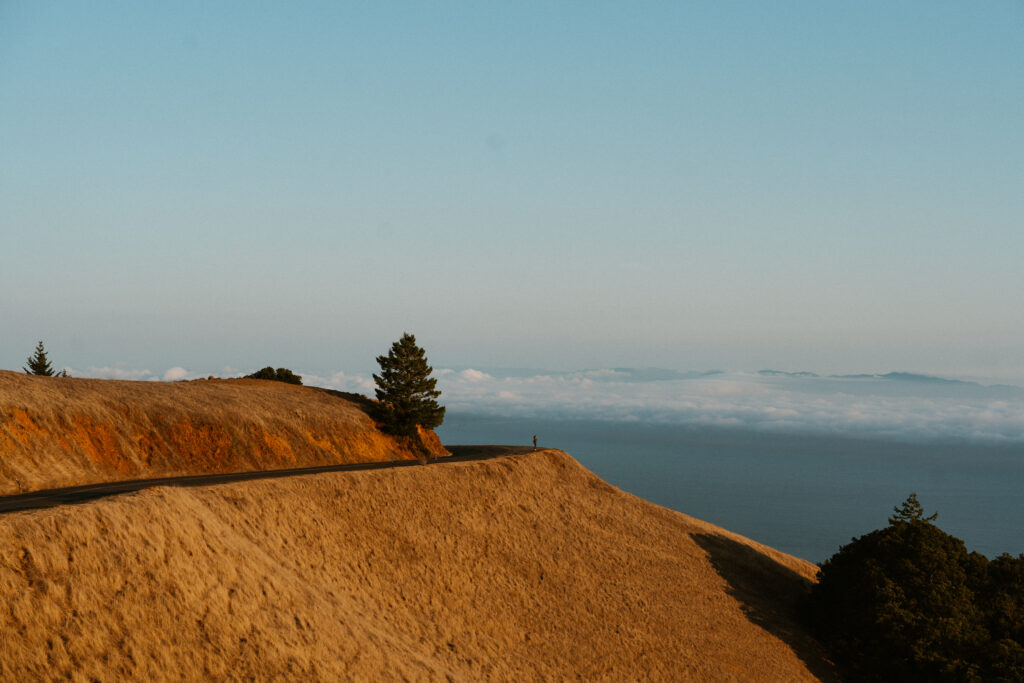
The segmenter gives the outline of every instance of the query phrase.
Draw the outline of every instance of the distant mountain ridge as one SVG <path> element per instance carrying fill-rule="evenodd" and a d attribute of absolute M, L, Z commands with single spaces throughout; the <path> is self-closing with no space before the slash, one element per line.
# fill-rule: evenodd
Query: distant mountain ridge
<path fill-rule="evenodd" d="M 955 387 L 974 390 L 980 390 L 992 394 L 1001 394 L 1008 398 L 1024 397 L 1024 387 L 1004 384 L 997 384 L 987 385 L 977 382 L 944 378 L 936 376 L 914 373 L 896 371 L 880 374 L 832 375 L 837 379 L 869 379 L 924 384 L 946 387 Z"/>
<path fill-rule="evenodd" d="M 646 382 L 698 379 L 726 374 L 724 370 L 715 369 L 703 371 L 681 371 L 673 369 L 657 367 L 634 368 L 630 367 L 593 368 L 567 371 L 559 371 L 534 368 L 503 368 L 458 366 L 445 368 L 456 372 L 471 370 L 485 373 L 495 378 L 514 378 L 519 379 L 536 377 L 579 378 L 595 381 Z"/>
<path fill-rule="evenodd" d="M 758 371 L 758 374 L 764 376 L 780 376 L 806 378 L 816 378 L 820 376 L 816 373 L 807 371 L 799 371 L 795 372 L 766 369 Z"/>
<path fill-rule="evenodd" d="M 629 367 L 589 368 L 568 371 L 533 368 L 512 368 L 468 367 L 447 368 L 454 371 L 477 370 L 498 379 L 508 378 L 521 379 L 540 377 L 583 379 L 602 382 L 626 382 L 630 383 L 693 380 L 729 376 L 731 372 L 719 369 L 683 371 L 660 367 Z M 984 384 L 974 381 L 951 379 L 933 375 L 901 371 L 892 371 L 884 373 L 822 374 L 811 371 L 791 371 L 768 368 L 756 371 L 757 376 L 800 379 L 845 380 L 869 380 L 924 384 L 936 386 L 969 388 L 999 393 L 1015 397 L 1024 396 L 1024 387 L 1006 384 Z"/>
<path fill-rule="evenodd" d="M 810 372 L 793 372 L 767 369 L 758 371 L 758 376 L 769 377 L 783 377 L 797 379 L 811 379 L 823 382 L 831 381 L 864 383 L 875 382 L 895 385 L 916 386 L 940 392 L 946 396 L 959 396 L 997 400 L 1012 400 L 1024 398 L 1024 387 L 1005 384 L 995 384 L 987 385 L 979 382 L 946 378 L 926 374 L 897 371 L 881 373 L 834 374 L 825 376 Z"/>
<path fill-rule="evenodd" d="M 986 386 L 979 383 L 960 380 L 949 379 L 936 376 L 917 373 L 901 372 L 893 372 L 877 374 L 859 373 L 861 374 L 830 375 L 830 377 L 838 379 L 874 379 L 904 381 L 922 382 L 931 383 L 953 385 L 963 385 Z"/>

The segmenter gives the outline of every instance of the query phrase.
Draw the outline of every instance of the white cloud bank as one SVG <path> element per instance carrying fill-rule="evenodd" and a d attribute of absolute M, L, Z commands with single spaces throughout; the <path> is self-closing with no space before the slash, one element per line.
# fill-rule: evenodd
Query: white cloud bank
<path fill-rule="evenodd" d="M 166 382 L 178 381 L 188 379 L 190 375 L 189 371 L 182 367 L 178 366 L 169 369 L 165 372 L 162 379 Z"/>
<path fill-rule="evenodd" d="M 613 420 L 729 427 L 778 432 L 820 433 L 892 439 L 956 439 L 997 442 L 1024 442 L 1024 390 L 953 383 L 938 385 L 925 381 L 899 381 L 882 377 L 844 378 L 816 378 L 722 373 L 696 378 L 641 382 L 587 373 L 537 375 L 525 377 L 497 377 L 474 370 L 439 372 L 439 387 L 449 411 L 499 416 Z"/>
<path fill-rule="evenodd" d="M 906 375 L 839 377 L 711 372 L 688 374 L 625 369 L 591 370 L 572 373 L 489 373 L 472 368 L 435 370 L 443 402 L 451 412 L 507 417 L 613 420 L 737 428 L 776 432 L 826 434 L 904 440 L 962 440 L 1024 444 L 1024 388 L 992 387 Z M 305 383 L 373 396 L 373 380 L 368 376 L 336 373 L 326 378 L 304 375 Z"/>
<path fill-rule="evenodd" d="M 108 366 L 101 367 L 91 366 L 85 369 L 65 368 L 71 377 L 141 381 L 164 381 L 168 382 L 200 378 L 206 375 L 178 366 L 167 369 L 162 375 L 154 373 L 148 369 L 132 369 L 120 365 L 112 367 Z"/>
<path fill-rule="evenodd" d="M 150 370 L 146 369 L 142 370 L 130 369 L 121 366 L 113 367 L 106 366 L 102 367 L 91 366 L 83 371 L 69 367 L 65 369 L 71 377 L 77 377 L 93 378 L 102 379 L 135 380 L 153 380 L 157 379 Z"/>
<path fill-rule="evenodd" d="M 327 388 L 342 391 L 363 394 L 369 396 L 374 396 L 375 383 L 370 376 L 348 374 L 344 372 L 338 371 L 325 376 L 308 373 L 300 374 L 304 385 Z"/>
<path fill-rule="evenodd" d="M 608 420 L 738 428 L 776 432 L 827 434 L 903 440 L 962 440 L 1024 444 L 1024 388 L 973 384 L 900 374 L 829 377 L 780 373 L 679 373 L 649 369 L 638 370 L 622 368 L 564 373 L 482 371 L 470 369 L 435 369 L 442 402 L 453 413 L 511 417 Z M 175 381 L 206 376 L 181 367 L 172 367 L 159 376 L 148 370 L 132 370 L 121 367 L 90 368 L 85 371 L 68 370 L 74 376 L 126 379 Z M 339 372 L 325 374 L 301 373 L 304 384 L 373 396 L 375 386 L 371 375 Z M 226 367 L 221 377 L 237 377 L 247 373 Z"/>

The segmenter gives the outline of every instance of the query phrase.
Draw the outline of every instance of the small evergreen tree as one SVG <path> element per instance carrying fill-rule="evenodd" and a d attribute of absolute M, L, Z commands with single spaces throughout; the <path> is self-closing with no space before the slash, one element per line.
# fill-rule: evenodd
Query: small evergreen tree
<path fill-rule="evenodd" d="M 906 500 L 898 507 L 892 508 L 896 514 L 888 519 L 890 524 L 895 524 L 899 522 L 908 523 L 923 521 L 924 522 L 931 522 L 938 518 L 937 512 L 928 517 L 924 517 L 924 511 L 916 496 L 916 493 L 911 493 Z"/>
<path fill-rule="evenodd" d="M 381 373 L 372 375 L 377 385 L 376 396 L 378 401 L 376 415 L 390 433 L 401 435 L 415 435 L 417 425 L 429 428 L 438 427 L 443 421 L 446 409 L 435 400 L 442 394 L 436 388 L 436 379 L 429 377 L 433 369 L 428 365 L 424 350 L 417 346 L 415 336 L 404 332 L 402 338 L 393 344 L 387 356 L 378 356 L 376 360 L 381 368 Z"/>
<path fill-rule="evenodd" d="M 26 374 L 42 376 L 54 376 L 55 373 L 49 361 L 42 341 L 39 341 L 34 354 L 27 359 L 28 367 L 22 367 Z M 65 372 L 62 376 L 66 376 Z"/>

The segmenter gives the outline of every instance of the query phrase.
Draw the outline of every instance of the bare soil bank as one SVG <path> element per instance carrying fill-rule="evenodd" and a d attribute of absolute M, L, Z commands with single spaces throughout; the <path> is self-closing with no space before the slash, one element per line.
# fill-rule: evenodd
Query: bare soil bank
<path fill-rule="evenodd" d="M 358 404 L 322 390 L 263 380 L 205 380 L 169 383 L 38 377 L 0 370 L 0 495 L 97 482 L 163 476 L 272 469 L 417 457 L 409 443 L 382 434 Z"/>
<path fill-rule="evenodd" d="M 0 679 L 256 679 L 563 680 L 811 680 L 832 675 L 817 646 L 795 622 L 791 605 L 816 571 L 814 566 L 687 516 L 657 506 L 613 488 L 561 452 L 548 451 L 494 461 L 328 474 L 191 489 L 160 488 L 75 506 L 0 516 Z"/>

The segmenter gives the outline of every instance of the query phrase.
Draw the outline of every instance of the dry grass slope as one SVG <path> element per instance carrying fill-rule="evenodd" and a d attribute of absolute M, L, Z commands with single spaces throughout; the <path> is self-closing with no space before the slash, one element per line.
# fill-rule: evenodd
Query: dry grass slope
<path fill-rule="evenodd" d="M 0 495 L 50 488 L 116 480 L 203 473 L 257 470 L 415 457 L 408 445 L 378 431 L 369 417 L 355 404 L 317 389 L 261 380 L 219 380 L 166 383 L 38 377 L 0 370 Z"/>
<path fill-rule="evenodd" d="M 794 621 L 791 604 L 815 572 L 813 566 L 684 515 L 661 508 L 609 486 L 561 452 L 550 451 L 494 461 L 328 474 L 191 489 L 159 488 L 87 504 L 0 516 L 0 588 L 6 608 L 0 615 L 0 680 L 117 679 L 487 680 L 810 680 L 831 675 L 814 644 Z"/>

